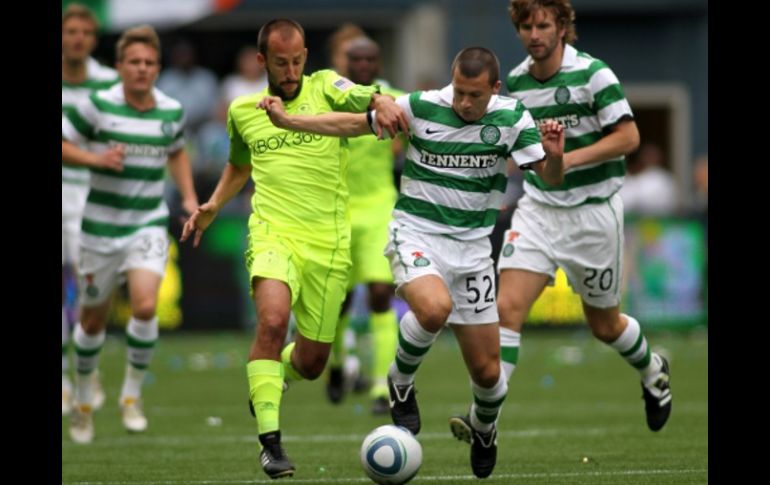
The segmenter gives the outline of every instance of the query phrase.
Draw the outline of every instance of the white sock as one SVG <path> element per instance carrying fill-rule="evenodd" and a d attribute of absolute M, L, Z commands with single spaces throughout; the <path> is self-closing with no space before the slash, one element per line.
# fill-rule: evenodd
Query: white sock
<path fill-rule="evenodd" d="M 628 323 L 626 328 L 617 339 L 610 344 L 627 362 L 638 370 L 643 381 L 647 382 L 657 377 L 661 369 L 661 362 L 659 357 L 651 355 L 648 343 L 641 330 L 641 328 L 637 320 L 629 315 L 620 314 L 626 318 Z"/>
<path fill-rule="evenodd" d="M 79 403 L 92 403 L 92 395 L 91 374 L 98 366 L 99 353 L 104 343 L 106 334 L 104 330 L 94 335 L 90 335 L 86 334 L 79 321 L 75 328 L 73 337 L 76 353 L 76 401 Z"/>
<path fill-rule="evenodd" d="M 395 384 L 404 385 L 414 382 L 414 376 L 420 364 L 440 332 L 432 333 L 424 329 L 415 316 L 413 312 L 409 311 L 402 318 L 399 325 L 399 343 L 394 362 L 390 366 L 388 375 Z"/>
<path fill-rule="evenodd" d="M 501 364 L 506 380 L 509 380 L 516 367 L 519 355 L 520 344 L 521 338 L 521 334 L 505 327 L 499 326 L 501 354 Z"/>
<path fill-rule="evenodd" d="M 142 320 L 132 317 L 129 321 L 126 331 L 128 344 L 127 349 L 127 363 L 123 385 L 120 398 L 121 403 L 127 398 L 138 399 L 141 395 L 141 386 L 153 354 L 154 346 L 158 337 L 158 322 L 157 317 L 147 320 Z"/>
<path fill-rule="evenodd" d="M 503 403 L 507 395 L 507 379 L 502 369 L 501 369 L 499 378 L 496 384 L 491 388 L 484 388 L 471 381 L 471 385 L 474 398 L 469 415 L 471 424 L 474 429 L 482 432 L 486 432 L 490 431 L 496 422 Z"/>

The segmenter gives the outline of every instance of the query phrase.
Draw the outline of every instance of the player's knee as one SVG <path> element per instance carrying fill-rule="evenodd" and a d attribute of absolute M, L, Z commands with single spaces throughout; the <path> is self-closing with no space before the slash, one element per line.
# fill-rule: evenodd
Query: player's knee
<path fill-rule="evenodd" d="M 151 304 L 146 304 L 137 306 L 133 313 L 134 318 L 145 321 L 150 320 L 154 318 L 156 313 L 156 307 L 153 301 Z"/>
<path fill-rule="evenodd" d="M 95 312 L 91 312 L 83 311 L 81 315 L 81 319 L 80 324 L 84 331 L 88 335 L 96 335 L 104 328 L 105 324 L 105 319 L 102 315 Z"/>
<path fill-rule="evenodd" d="M 490 388 L 496 385 L 500 376 L 500 363 L 495 359 L 485 359 L 471 365 L 470 374 L 474 383 L 483 388 Z"/>
<path fill-rule="evenodd" d="M 588 322 L 593 335 L 599 340 L 606 343 L 610 343 L 616 340 L 623 331 L 619 330 L 619 326 L 610 321 L 600 320 L 601 321 Z"/>
<path fill-rule="evenodd" d="M 315 380 L 321 375 L 325 367 L 326 361 L 325 356 L 315 355 L 300 356 L 300 361 L 297 370 L 306 380 Z"/>
<path fill-rule="evenodd" d="M 517 325 L 520 326 L 526 313 L 526 302 L 518 295 L 514 295 L 509 292 L 505 293 L 501 293 L 498 297 L 498 311 L 501 325 L 508 327 Z"/>
<path fill-rule="evenodd" d="M 382 284 L 372 284 L 369 289 L 370 291 L 370 310 L 376 313 L 381 313 L 389 310 L 391 305 L 391 300 L 392 290 L 390 285 Z"/>
<path fill-rule="evenodd" d="M 272 311 L 264 312 L 259 315 L 258 332 L 261 338 L 267 341 L 280 344 L 284 341 L 288 326 L 288 315 L 283 315 L 282 312 Z"/>
<path fill-rule="evenodd" d="M 429 302 L 424 302 L 417 308 L 413 310 L 419 322 L 428 330 L 435 333 L 442 328 L 448 318 L 452 308 L 452 304 L 450 298 L 437 298 Z"/>

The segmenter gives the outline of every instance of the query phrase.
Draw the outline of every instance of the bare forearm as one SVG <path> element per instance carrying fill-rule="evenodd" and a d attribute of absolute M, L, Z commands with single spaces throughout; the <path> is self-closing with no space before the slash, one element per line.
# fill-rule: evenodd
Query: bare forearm
<path fill-rule="evenodd" d="M 197 205 L 197 196 L 195 191 L 189 158 L 185 150 L 181 149 L 169 157 L 168 163 L 169 171 L 183 200 L 193 200 Z"/>
<path fill-rule="evenodd" d="M 251 172 L 251 165 L 235 165 L 228 162 L 224 169 L 221 177 L 214 191 L 208 202 L 215 204 L 217 212 L 219 210 L 240 191 L 248 180 Z"/>
<path fill-rule="evenodd" d="M 365 114 L 361 114 L 337 112 L 332 112 L 319 115 L 291 115 L 287 116 L 283 127 L 290 130 L 330 136 L 349 137 L 357 136 L 371 133 Z"/>
<path fill-rule="evenodd" d="M 90 167 L 97 165 L 97 158 L 96 154 L 81 149 L 72 143 L 62 140 L 62 160 L 70 164 L 79 165 Z"/>
<path fill-rule="evenodd" d="M 595 143 L 569 152 L 565 155 L 567 164 L 565 168 L 569 168 L 613 159 L 632 152 L 639 146 L 639 133 L 635 121 L 625 121 L 618 124 L 612 132 L 605 136 Z"/>
<path fill-rule="evenodd" d="M 564 180 L 564 173 L 563 156 L 560 155 L 555 157 L 549 156 L 545 160 L 541 176 L 544 182 L 552 186 L 560 185 Z"/>

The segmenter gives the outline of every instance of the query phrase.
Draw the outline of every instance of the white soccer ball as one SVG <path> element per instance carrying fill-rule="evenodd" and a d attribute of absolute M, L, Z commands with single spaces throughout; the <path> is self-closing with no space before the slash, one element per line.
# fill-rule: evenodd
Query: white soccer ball
<path fill-rule="evenodd" d="M 376 483 L 386 485 L 398 485 L 408 483 L 417 473 L 422 463 L 422 451 L 421 446 L 412 433 L 403 427 L 391 425 L 384 425 L 375 429 L 367 435 L 362 444 L 360 452 L 361 463 L 367 475 Z"/>

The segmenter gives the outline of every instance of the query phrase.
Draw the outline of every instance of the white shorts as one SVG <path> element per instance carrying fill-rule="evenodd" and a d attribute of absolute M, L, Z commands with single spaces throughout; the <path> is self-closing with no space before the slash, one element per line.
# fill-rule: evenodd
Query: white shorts
<path fill-rule="evenodd" d="M 81 224 L 83 214 L 89 189 L 88 185 L 76 185 L 62 182 L 62 265 L 69 264 L 77 266 L 78 262 L 79 244 L 79 240 Z"/>
<path fill-rule="evenodd" d="M 558 208 L 542 205 L 525 196 L 520 200 L 512 218 L 511 228 L 505 233 L 498 264 L 498 272 L 507 269 L 521 269 L 551 276 L 548 284 L 552 285 L 557 267 L 563 268 L 572 289 L 580 295 L 584 302 L 594 307 L 605 308 L 616 306 L 620 304 L 620 284 L 622 267 L 623 227 L 623 207 L 621 198 L 616 193 L 608 201 L 597 204 L 587 204 L 572 208 Z"/>
<path fill-rule="evenodd" d="M 441 277 L 449 290 L 453 303 L 452 311 L 446 323 L 459 324 L 478 324 L 497 323 L 499 319 L 497 310 L 494 269 L 491 257 L 491 243 L 487 237 L 471 241 L 461 241 L 438 235 L 431 235 L 413 231 L 394 220 L 389 225 L 389 240 L 384 253 L 388 257 L 397 287 L 396 294 L 401 297 L 401 289 L 403 285 L 421 276 L 434 275 Z"/>
<path fill-rule="evenodd" d="M 133 269 L 146 269 L 164 277 L 169 244 L 167 231 L 163 228 L 145 228 L 133 238 L 122 251 L 108 254 L 98 253 L 81 247 L 79 271 L 79 292 L 81 299 L 81 304 L 86 307 L 96 306 L 106 301 L 116 287 L 126 282 L 126 272 Z"/>

